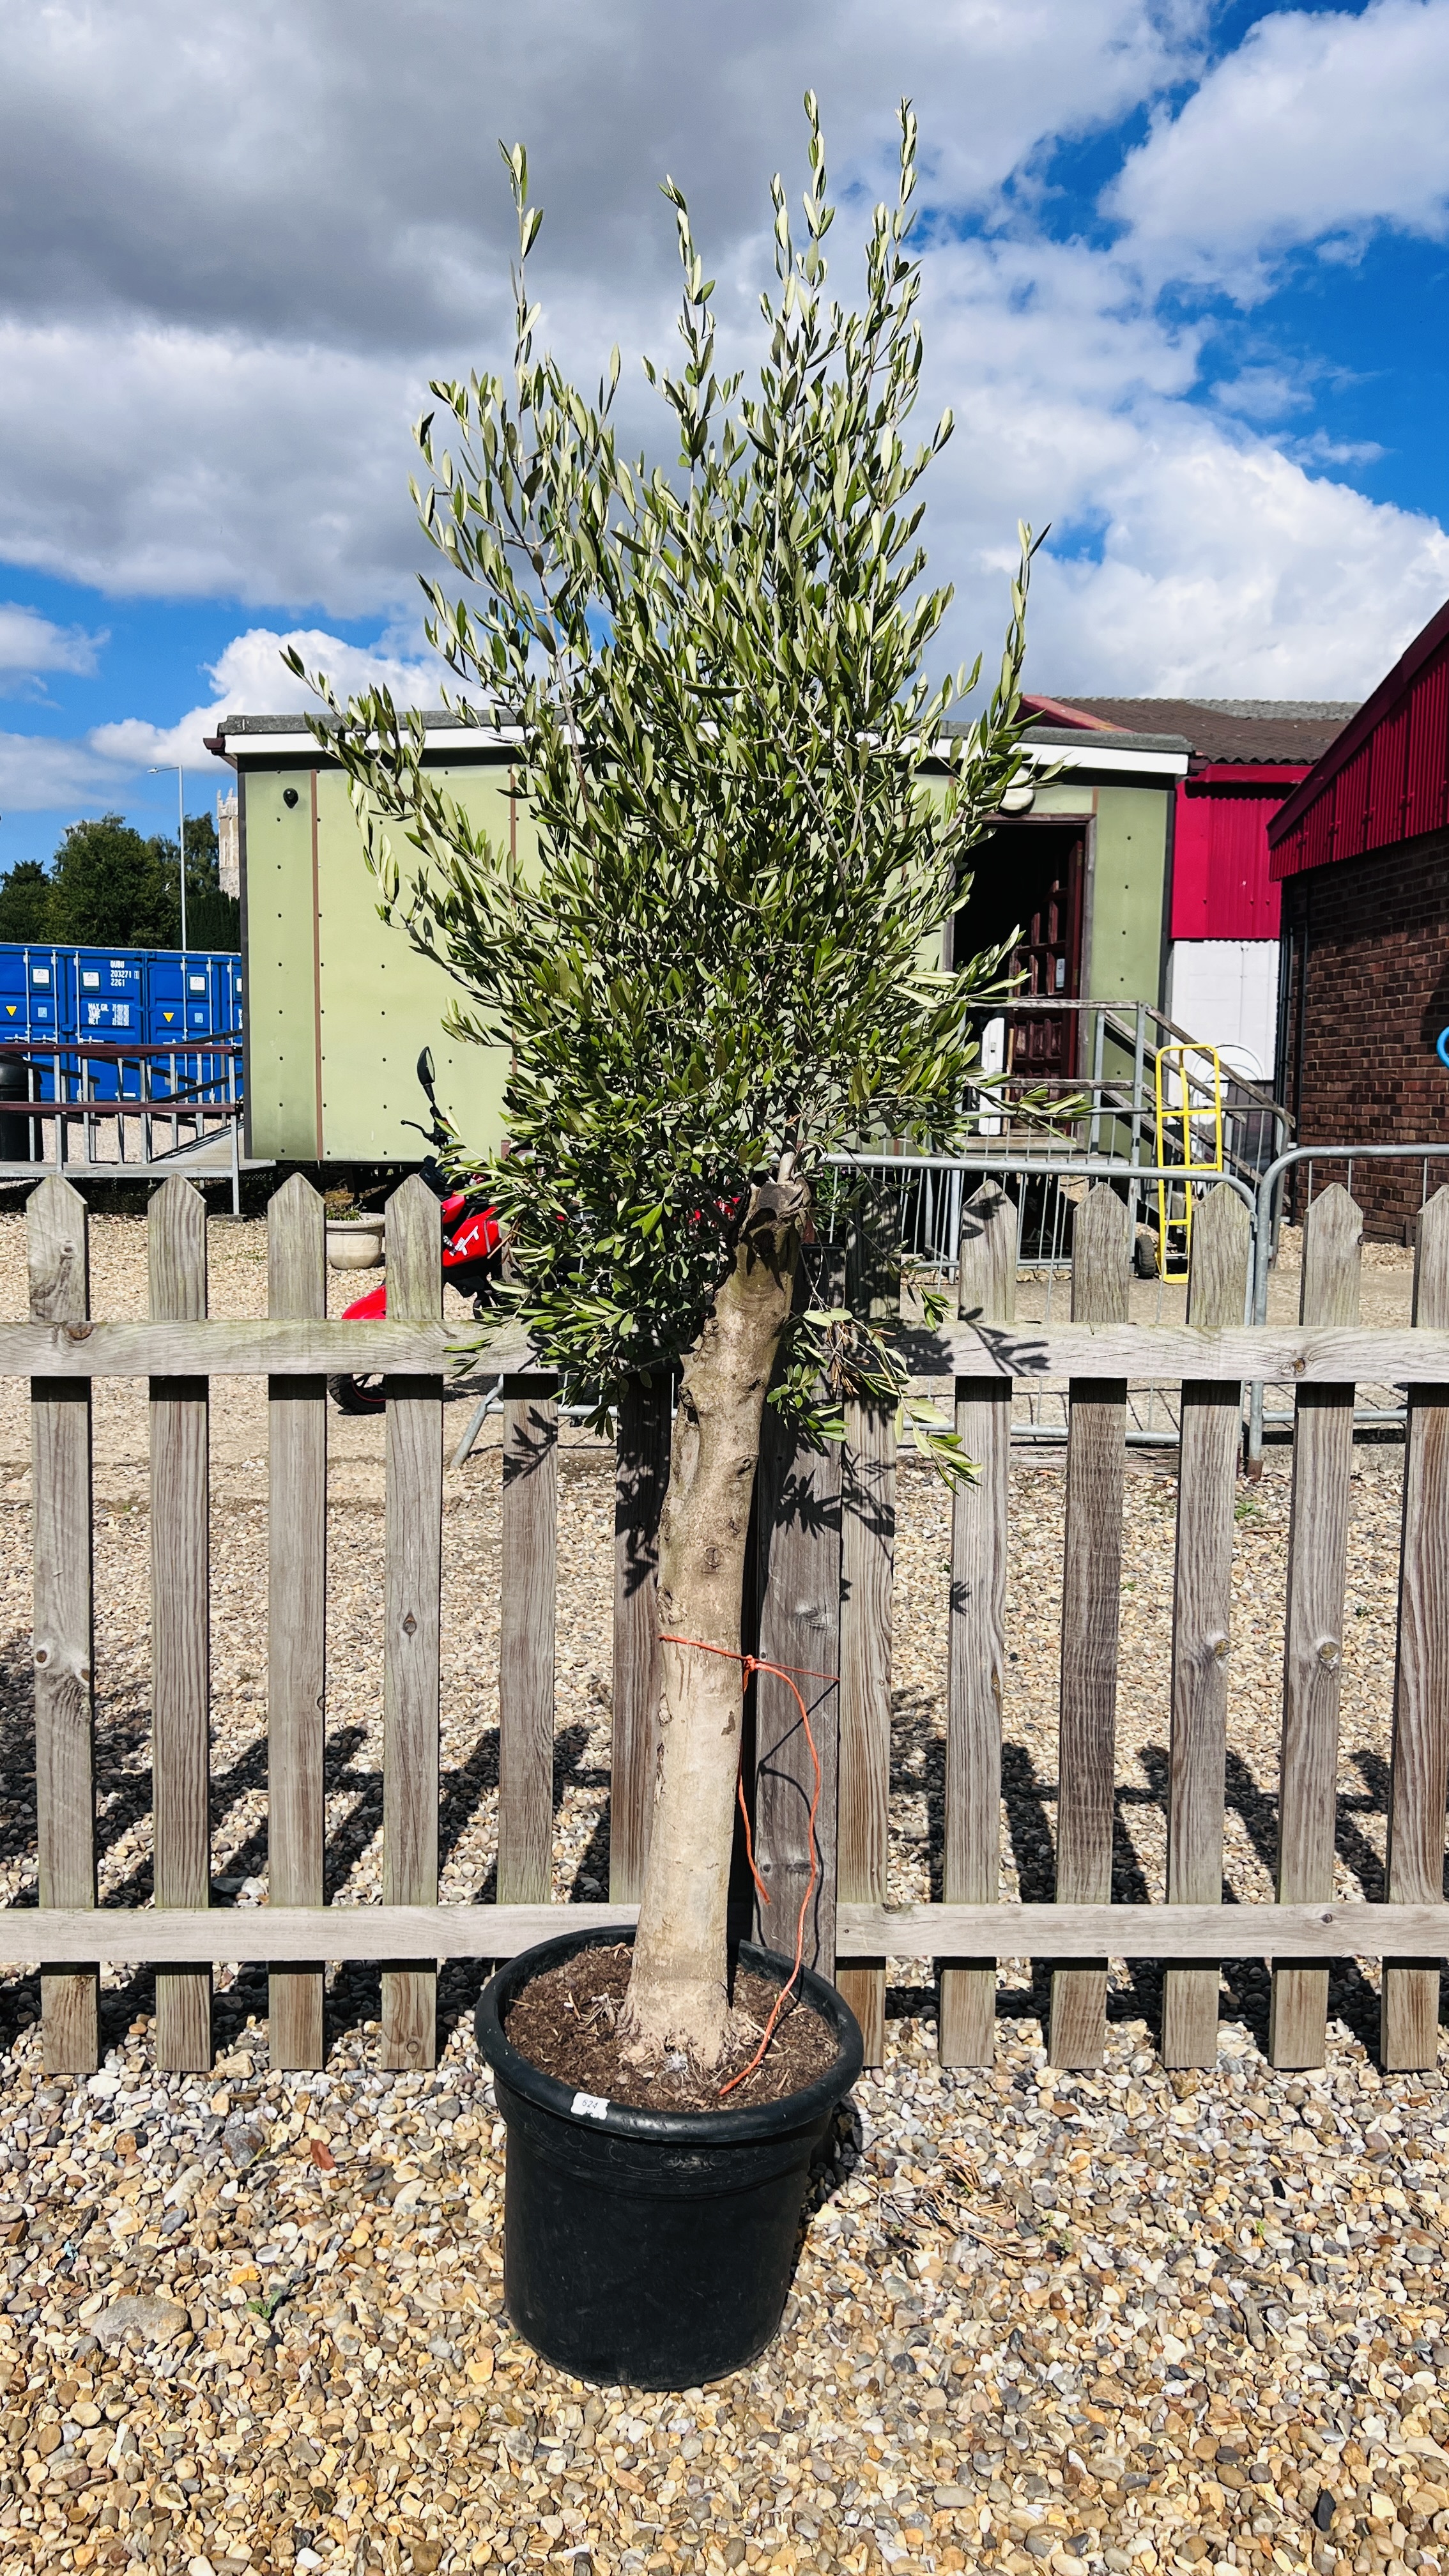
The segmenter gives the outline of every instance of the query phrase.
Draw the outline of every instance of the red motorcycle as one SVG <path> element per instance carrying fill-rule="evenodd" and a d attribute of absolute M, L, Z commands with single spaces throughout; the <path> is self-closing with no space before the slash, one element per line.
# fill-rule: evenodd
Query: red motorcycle
<path fill-rule="evenodd" d="M 457 1291 L 473 1299 L 475 1313 L 481 1313 L 493 1295 L 501 1272 L 501 1231 L 495 1210 L 478 1197 L 450 1189 L 440 1170 L 436 1153 L 455 1145 L 456 1137 L 437 1106 L 432 1055 L 426 1047 L 417 1060 L 417 1074 L 432 1113 L 427 1130 L 408 1120 L 434 1149 L 420 1164 L 420 1174 L 441 1199 L 443 1276 Z M 381 1375 L 353 1376 L 329 1376 L 328 1391 L 340 1411 L 351 1416 L 379 1412 L 385 1407 L 385 1380 Z M 344 1309 L 343 1321 L 373 1320 L 387 1315 L 386 1281 Z"/>

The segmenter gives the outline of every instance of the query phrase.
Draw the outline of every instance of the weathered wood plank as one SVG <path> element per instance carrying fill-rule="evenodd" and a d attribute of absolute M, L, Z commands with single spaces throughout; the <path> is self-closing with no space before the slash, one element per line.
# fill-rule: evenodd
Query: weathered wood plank
<path fill-rule="evenodd" d="M 1344 1602 L 1353 1430 L 1353 1386 L 1302 1387 L 1296 1399 L 1285 1644 L 1277 1893 L 1280 1904 L 1332 1898 Z M 1356 1323 L 1359 1307 L 1361 1214 L 1342 1185 L 1334 1184 L 1313 1201 L 1304 1231 L 1301 1313 L 1304 1324 L 1342 1327 Z M 1321 2065 L 1326 2044 L 1327 1970 L 1281 1963 L 1274 1971 L 1268 2052 L 1274 2066 L 1295 2068 Z"/>
<path fill-rule="evenodd" d="M 896 1435 L 894 1412 L 853 1402 L 846 1407 L 846 1440 L 842 1457 L 839 1739 L 837 1889 L 840 1899 L 883 1905 L 886 1897 L 891 1743 L 892 1604 L 896 1495 Z M 837 1970 L 836 1983 L 861 2025 L 867 2065 L 882 2062 L 885 2038 L 885 1962 Z"/>
<path fill-rule="evenodd" d="M 1054 1956 L 1198 1961 L 1215 1951 L 1228 1960 L 1288 1957 L 1449 1959 L 1449 1905 L 1419 1907 L 1358 1904 L 1323 1906 L 1022 1905 L 881 1907 L 843 1902 L 839 1912 L 839 1955 L 857 1961 L 888 1955 L 927 1960 L 943 1955 Z M 455 1906 L 400 1908 L 346 1904 L 303 1910 L 250 1906 L 161 1912 L 152 1909 L 56 1911 L 0 1906 L 0 1965 L 31 1970 L 45 1960 L 141 1964 L 193 1958 L 203 1949 L 228 1962 L 264 1964 L 303 1957 L 386 1962 L 408 1951 L 433 1958 L 502 1958 L 570 1929 L 587 1930 L 634 1922 L 638 1908 L 602 1903 L 529 1907 Z"/>
<path fill-rule="evenodd" d="M 838 1443 L 816 1452 L 806 1447 L 774 1406 L 765 1406 L 756 1488 L 756 1572 L 759 1657 L 790 1669 L 807 1713 L 809 1739 L 793 1689 L 775 1673 L 755 1676 L 754 1856 L 769 1897 L 768 1911 L 757 1907 L 757 1938 L 773 1950 L 792 1959 L 804 1907 L 804 1964 L 833 1979 L 835 1961 L 838 1806 L 842 1463 Z M 844 1287 L 830 1255 L 814 1251 L 803 1258 L 796 1301 L 838 1303 Z M 819 1766 L 814 1856 L 818 1874 L 807 1904 L 812 1862 L 810 1814 L 817 1797 L 816 1760 Z"/>
<path fill-rule="evenodd" d="M 500 1705 L 498 1900 L 505 1904 L 544 1904 L 549 1898 L 552 1872 L 557 1554 L 557 1400 L 552 1381 L 547 1393 L 528 1392 L 505 1378 L 501 1558 Z"/>
<path fill-rule="evenodd" d="M 1001 1737 L 1005 1687 L 1005 1630 L 1012 1386 L 1009 1380 L 958 1377 L 955 1383 L 955 1427 L 967 1454 L 979 1464 L 979 1480 L 956 1489 L 952 1507 L 943 1891 L 947 1903 L 990 1903 L 1000 1890 Z M 1018 1208 L 1008 1195 L 989 1183 L 964 1208 L 957 1296 L 961 1315 L 984 1326 L 1010 1325 L 1014 1317 Z M 995 2054 L 996 1980 L 995 1961 L 939 1965 L 940 2060 L 947 2065 L 988 2064 Z"/>
<path fill-rule="evenodd" d="M 1128 1379 L 1145 1384 L 1207 1379 L 1301 1385 L 1449 1383 L 1449 1333 L 1407 1326 L 1318 1328 L 1273 1323 L 1210 1333 L 1186 1326 L 1053 1324 L 996 1330 L 959 1325 L 937 1333 L 905 1328 L 890 1337 L 916 1375 L 1046 1379 Z M 467 1325 L 388 1320 L 355 1323 L 287 1321 L 97 1322 L 88 1327 L 0 1323 L 0 1376 L 139 1377 L 154 1373 L 192 1375 L 445 1374 L 451 1386 L 504 1373 L 541 1381 L 548 1373 L 522 1336 L 506 1330 L 475 1352 Z"/>
<path fill-rule="evenodd" d="M 440 1377 L 394 1379 L 387 1389 L 385 1489 L 384 1770 L 383 1903 L 431 1906 L 437 1902 L 438 1868 L 441 1540 L 443 1481 L 443 1391 Z M 437 1317 L 441 1307 L 441 1228 L 438 1202 L 419 1175 L 412 1175 L 388 1200 L 386 1215 L 387 1291 L 390 1314 L 409 1321 Z M 393 2069 L 431 2067 L 436 2055 L 436 1971 L 420 1952 L 412 1952 L 385 1971 L 382 1980 L 382 2063 Z"/>
<path fill-rule="evenodd" d="M 1391 1904 L 1437 1904 L 1444 1898 L 1446 1798 L 1449 1794 L 1449 1389 L 1449 1385 L 1410 1392 L 1403 1498 L 1398 1637 L 1385 1890 Z M 1433 2069 L 1438 2061 L 1440 1969 L 1436 1961 L 1385 1969 L 1382 1982 L 1381 2055 L 1388 2070 Z M 1434 1328 L 1449 1324 L 1449 1190 L 1440 1188 L 1420 1213 L 1414 1291 L 1414 1322 Z"/>
<path fill-rule="evenodd" d="M 269 1378 L 268 1888 L 272 1904 L 320 1908 L 324 1895 L 324 1770 L 327 1412 L 326 1378 Z M 272 1198 L 268 1211 L 269 1309 L 277 1317 L 319 1317 L 326 1311 L 325 1227 L 322 1198 L 300 1174 L 294 1174 Z M 276 1968 L 269 1981 L 270 2062 L 278 2068 L 319 2068 L 324 2062 L 324 1973 L 320 1965 Z"/>
<path fill-rule="evenodd" d="M 36 1379 L 31 1382 L 34 1668 L 39 1901 L 42 1908 L 94 1908 L 96 1896 L 94 1751 L 92 1433 L 90 1388 L 86 1382 Z M 26 1202 L 30 1314 L 41 1323 L 83 1324 L 89 1313 L 87 1212 L 82 1198 L 62 1177 L 51 1175 Z M 44 2067 L 50 2072 L 91 2073 L 99 2064 L 98 1965 L 41 1971 Z"/>
<path fill-rule="evenodd" d="M 1111 1889 L 1115 1772 L 1115 1724 L 1125 1447 L 1126 1383 L 1074 1379 L 1070 1385 L 1061 1654 L 1056 1894 L 1063 1903 L 1107 1902 Z M 1072 1321 L 1120 1323 L 1127 1313 L 1132 1239 L 1126 1206 L 1106 1184 L 1097 1184 L 1077 1207 L 1072 1274 Z M 1048 2042 L 1050 2063 L 1071 2069 L 1099 2064 L 1105 2053 L 1106 1960 L 1054 1972 Z"/>
<path fill-rule="evenodd" d="M 478 1376 L 493 1378 L 516 1361 L 518 1375 L 539 1375 L 539 1358 L 526 1338 L 510 1327 L 475 1352 L 474 1327 L 466 1322 L 389 1317 L 372 1321 L 287 1319 L 97 1322 L 87 1327 L 7 1323 L 0 1326 L 0 1375 L 52 1374 L 75 1378 L 156 1374 L 263 1375 L 314 1375 L 322 1373 L 417 1375 L 446 1374 L 450 1383 L 465 1384 Z"/>
<path fill-rule="evenodd" d="M 1241 1431 L 1241 1386 L 1218 1382 L 1185 1382 L 1182 1389 L 1174 1605 L 1167 1867 L 1168 1902 L 1212 1903 L 1222 1895 L 1228 1664 L 1236 1480 Z M 1251 1254 L 1250 1213 L 1235 1193 L 1221 1187 L 1207 1192 L 1193 1219 L 1188 1315 L 1194 1325 L 1220 1330 L 1241 1320 Z M 1208 2067 L 1217 2059 L 1219 1975 L 1216 1965 L 1168 1970 L 1164 1982 L 1162 2058 L 1168 2067 Z"/>
<path fill-rule="evenodd" d="M 151 1532 L 152 1585 L 154 1886 L 157 1907 L 205 1908 L 210 1893 L 209 1752 L 209 1399 L 206 1378 L 157 1374 L 150 1379 Z M 152 1317 L 195 1320 L 205 1315 L 207 1300 L 206 1210 L 200 1191 L 180 1177 L 168 1180 L 152 1197 L 148 1211 L 149 1292 Z M 159 2067 L 179 2071 L 203 2071 L 211 2062 L 211 1977 L 209 1964 L 199 1961 L 160 1973 L 156 1981 L 156 2057 Z"/>
<path fill-rule="evenodd" d="M 893 1578 L 896 1489 L 895 1415 L 853 1405 L 846 1408 L 847 1436 L 842 1458 L 842 1557 L 837 1865 L 837 1892 L 880 1903 L 885 1900 L 890 1790 Z M 845 1304 L 851 1314 L 886 1332 L 900 1328 L 901 1270 L 893 1197 L 863 1195 L 853 1213 L 846 1239 Z M 886 1961 L 837 1966 L 836 1984 L 861 2027 L 866 2065 L 882 2063 L 885 2047 Z"/>
<path fill-rule="evenodd" d="M 1007 1331 L 956 1325 L 933 1333 L 905 1329 L 892 1339 L 916 1375 L 1005 1375 L 1023 1379 L 1124 1378 L 1143 1384 L 1205 1379 L 1244 1381 L 1256 1378 L 1270 1384 L 1449 1383 L 1449 1334 L 1406 1325 L 1326 1327 L 1287 1324 L 1241 1325 L 1214 1333 L 1188 1325 L 1126 1323 L 1094 1326 L 1075 1320 L 1070 1323 L 1017 1326 Z"/>
<path fill-rule="evenodd" d="M 664 1371 L 651 1378 L 627 1380 L 619 1400 L 616 1457 L 609 1895 L 616 1902 L 636 1902 L 641 1894 L 653 1806 L 662 1678 L 657 1601 L 658 1527 L 669 1472 L 671 1380 Z"/>

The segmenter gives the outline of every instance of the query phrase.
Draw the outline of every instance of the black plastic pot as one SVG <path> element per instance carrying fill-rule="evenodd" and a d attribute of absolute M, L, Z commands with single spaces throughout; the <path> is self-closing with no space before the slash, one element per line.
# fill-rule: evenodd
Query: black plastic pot
<path fill-rule="evenodd" d="M 837 2105 L 858 2076 L 864 2047 L 855 2018 L 834 1987 L 807 1970 L 803 1994 L 839 2039 L 835 2065 L 813 2085 L 770 2105 L 699 2113 L 656 2112 L 599 2102 L 538 2071 L 509 2044 L 504 2026 L 511 2003 L 531 1980 L 584 1949 L 632 1940 L 632 1932 L 609 1929 L 557 1938 L 517 1956 L 490 1982 L 478 2006 L 477 2033 L 507 2126 L 503 2296 L 512 2323 L 545 2358 L 581 2379 L 667 2390 L 697 2386 L 748 2364 L 772 2341 L 783 2316 L 810 2163 Z M 738 1954 L 743 1965 L 783 1982 L 790 1962 L 747 1943 Z"/>

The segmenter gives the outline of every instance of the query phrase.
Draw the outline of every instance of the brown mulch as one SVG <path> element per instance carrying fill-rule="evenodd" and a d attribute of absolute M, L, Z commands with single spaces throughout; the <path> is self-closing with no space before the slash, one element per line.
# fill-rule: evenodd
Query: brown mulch
<path fill-rule="evenodd" d="M 656 2070 L 641 2070 L 623 2061 L 617 2030 L 618 2013 L 627 1988 L 633 1951 L 625 1944 L 587 1949 L 530 1982 L 512 2007 L 505 2026 L 510 2043 L 539 2070 L 596 2097 L 630 2107 L 673 2112 L 705 2112 L 720 2108 L 721 2090 L 754 2057 L 779 1992 L 775 1982 L 742 1968 L 735 1976 L 730 2043 L 722 2067 L 704 2074 L 681 2053 Z M 817 2012 L 792 1999 L 782 2012 L 761 2065 L 728 2095 L 729 2107 L 743 2108 L 779 2100 L 812 2084 L 830 2069 L 838 2053 L 835 2038 Z"/>

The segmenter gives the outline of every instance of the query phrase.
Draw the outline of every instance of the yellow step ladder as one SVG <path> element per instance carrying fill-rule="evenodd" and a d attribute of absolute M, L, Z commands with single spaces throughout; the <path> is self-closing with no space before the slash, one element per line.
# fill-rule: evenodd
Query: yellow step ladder
<path fill-rule="evenodd" d="M 1215 1047 L 1174 1042 L 1157 1049 L 1155 1063 L 1156 1156 L 1160 1171 L 1170 1163 L 1180 1164 L 1182 1178 L 1158 1179 L 1159 1275 L 1165 1282 L 1185 1282 L 1189 1276 L 1194 1184 L 1223 1172 L 1223 1117 L 1221 1063 Z"/>

